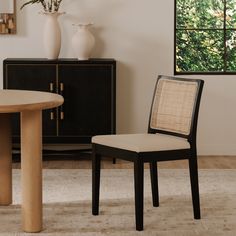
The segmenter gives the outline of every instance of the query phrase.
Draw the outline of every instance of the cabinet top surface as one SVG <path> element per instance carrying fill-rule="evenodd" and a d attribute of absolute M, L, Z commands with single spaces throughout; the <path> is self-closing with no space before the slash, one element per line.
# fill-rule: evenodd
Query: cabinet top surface
<path fill-rule="evenodd" d="M 84 64 L 88 64 L 105 63 L 115 63 L 115 60 L 111 58 L 94 58 L 87 60 L 80 60 L 73 58 L 62 58 L 55 60 L 51 60 L 44 58 L 7 58 L 3 61 L 5 62 L 14 63 L 12 62 L 23 63 L 41 63 L 52 64 L 69 63 Z"/>
<path fill-rule="evenodd" d="M 64 99 L 61 95 L 45 92 L 34 91 L 20 90 L 8 90 L 2 89 L 4 90 L 0 90 L 0 113 L 5 113 L 20 112 L 25 111 L 40 110 L 52 108 L 59 106 L 63 103 Z"/>

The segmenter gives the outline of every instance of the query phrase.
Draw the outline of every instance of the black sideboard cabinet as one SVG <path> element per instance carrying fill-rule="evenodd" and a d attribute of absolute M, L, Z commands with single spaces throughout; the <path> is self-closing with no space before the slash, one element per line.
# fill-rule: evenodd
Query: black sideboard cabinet
<path fill-rule="evenodd" d="M 60 59 L 56 60 L 38 59 L 16 59 L 10 58 L 3 61 L 4 85 L 4 89 L 11 89 L 32 90 L 54 92 L 62 95 L 65 101 L 63 105 L 55 109 L 43 111 L 43 144 L 90 144 L 92 135 L 109 134 L 114 134 L 116 131 L 116 61 L 113 59 L 92 59 L 85 61 L 80 61 L 73 59 Z M 19 131 L 19 114 L 14 114 L 12 119 L 13 133 L 13 143 L 20 143 Z"/>

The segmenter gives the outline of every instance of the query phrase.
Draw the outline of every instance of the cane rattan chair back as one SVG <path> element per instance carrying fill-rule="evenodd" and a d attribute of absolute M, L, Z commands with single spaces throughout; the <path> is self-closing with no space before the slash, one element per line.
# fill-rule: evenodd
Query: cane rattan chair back
<path fill-rule="evenodd" d="M 193 117 L 194 106 L 196 99 L 198 84 L 196 81 L 190 82 L 180 79 L 179 80 L 175 79 L 175 80 L 165 77 L 161 76 L 158 81 L 156 85 L 152 106 L 150 124 L 150 128 L 154 130 L 165 131 L 185 135 L 190 135 L 192 117 Z"/>

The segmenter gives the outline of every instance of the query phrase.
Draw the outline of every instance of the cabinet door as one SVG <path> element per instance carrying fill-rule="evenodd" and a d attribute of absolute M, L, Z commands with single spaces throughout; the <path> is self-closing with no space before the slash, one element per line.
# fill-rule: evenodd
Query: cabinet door
<path fill-rule="evenodd" d="M 41 91 L 45 91 L 49 92 L 53 85 L 54 93 L 56 90 L 56 65 L 29 64 L 6 64 L 5 88 L 10 89 L 33 90 Z M 43 136 L 56 136 L 56 109 L 52 110 L 47 110 L 43 111 Z M 19 135 L 20 131 L 19 118 L 19 114 L 15 114 L 17 115 L 13 115 L 13 135 Z M 54 113 L 54 117 L 50 116 L 52 111 Z"/>
<path fill-rule="evenodd" d="M 113 101 L 114 97 L 113 90 L 114 92 L 113 70 L 112 65 L 94 64 L 87 65 L 77 64 L 59 65 L 59 89 L 61 84 L 63 89 L 62 94 L 65 100 L 62 108 L 64 115 L 63 119 L 59 119 L 59 136 L 63 136 L 80 137 L 81 139 L 86 138 L 90 140 L 91 136 L 98 134 L 111 134 L 114 130 L 114 124 L 113 119 L 114 112 Z"/>

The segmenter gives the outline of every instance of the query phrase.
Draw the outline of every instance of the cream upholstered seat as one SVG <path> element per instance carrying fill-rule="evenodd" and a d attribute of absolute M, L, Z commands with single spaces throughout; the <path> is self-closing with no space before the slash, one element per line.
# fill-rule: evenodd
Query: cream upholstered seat
<path fill-rule="evenodd" d="M 187 159 L 189 163 L 192 197 L 194 216 L 195 219 L 200 219 L 200 206 L 198 180 L 197 157 L 196 137 L 199 106 L 204 81 L 164 76 L 159 76 L 155 87 L 149 120 L 148 133 L 144 134 L 99 135 L 92 138 L 93 154 L 93 159 L 92 163 L 93 167 L 92 190 L 92 211 L 93 215 L 99 215 L 99 199 L 100 177 L 100 165 L 102 156 L 113 157 L 133 162 L 134 163 L 135 205 L 136 229 L 143 230 L 143 194 L 144 162 L 150 162 L 150 169 L 152 188 L 153 206 L 159 206 L 158 176 L 157 171 L 157 162 L 164 161 Z"/>
<path fill-rule="evenodd" d="M 92 139 L 92 143 L 94 143 L 102 145 L 107 145 L 111 147 L 137 152 L 137 153 L 142 152 L 147 152 L 158 151 L 178 149 L 189 149 L 190 145 L 187 139 L 182 138 L 169 135 L 161 134 L 156 133 L 158 134 L 134 134 L 112 135 L 108 135 L 94 136 Z"/>

